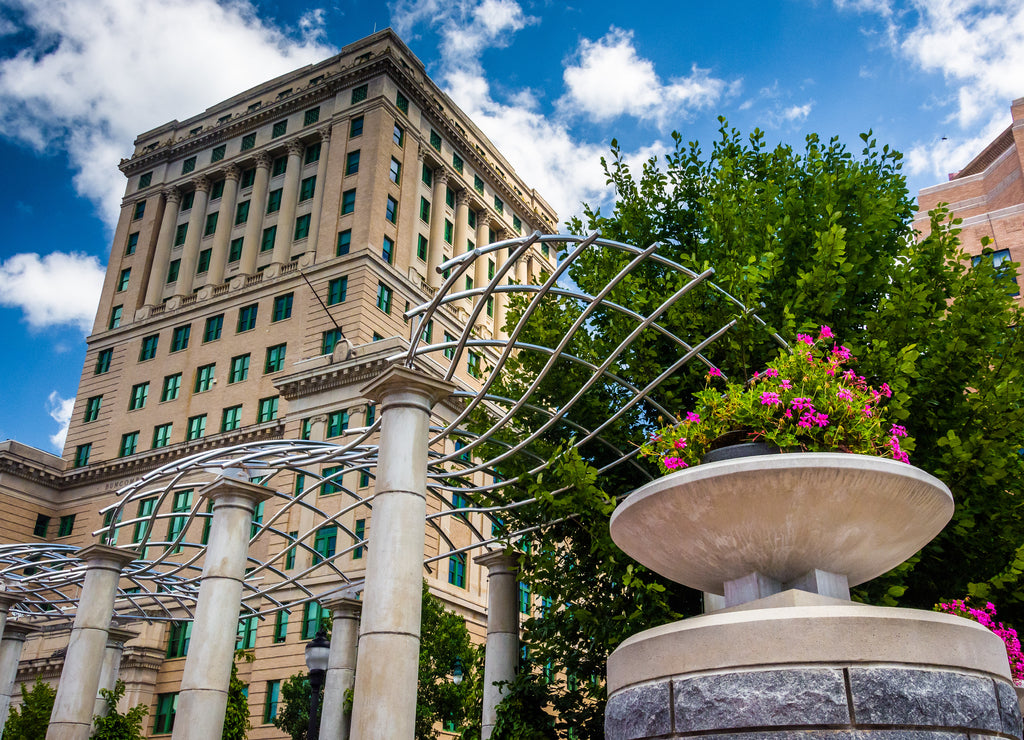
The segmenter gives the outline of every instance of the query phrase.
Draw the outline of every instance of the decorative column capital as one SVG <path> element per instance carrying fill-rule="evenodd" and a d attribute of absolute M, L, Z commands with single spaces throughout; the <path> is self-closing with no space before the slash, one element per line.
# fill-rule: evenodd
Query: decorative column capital
<path fill-rule="evenodd" d="M 469 198 L 469 194 L 467 190 L 464 189 L 457 192 L 455 197 L 456 207 L 468 206 Z"/>
<path fill-rule="evenodd" d="M 301 157 L 304 151 L 305 147 L 302 141 L 295 139 L 287 142 L 286 148 L 289 156 Z"/>
<path fill-rule="evenodd" d="M 449 179 L 447 171 L 443 167 L 439 167 L 433 170 L 433 176 L 435 184 L 440 185 L 446 185 Z"/>
<path fill-rule="evenodd" d="M 136 550 L 113 547 L 108 545 L 94 544 L 79 550 L 76 557 L 91 567 L 108 567 L 120 571 L 129 563 L 138 558 L 139 554 Z"/>
<path fill-rule="evenodd" d="M 318 133 L 322 142 L 329 142 L 332 132 L 332 125 L 328 124 L 318 129 L 317 133 Z"/>
<path fill-rule="evenodd" d="M 427 398 L 430 406 L 455 393 L 457 386 L 453 383 L 394 363 L 372 381 L 361 389 L 360 394 L 377 402 L 383 402 L 394 393 L 411 393 Z M 385 412 L 388 404 L 385 404 L 381 410 Z"/>
<path fill-rule="evenodd" d="M 116 648 L 122 648 L 126 642 L 139 636 L 137 631 L 120 628 L 112 626 L 108 629 L 107 647 Z"/>
<path fill-rule="evenodd" d="M 201 192 L 208 193 L 210 189 L 211 185 L 210 180 L 205 176 L 200 176 L 193 181 L 194 187 L 197 192 Z"/>
<path fill-rule="evenodd" d="M 422 163 L 425 159 L 426 153 L 426 148 L 422 145 L 418 145 L 417 150 L 417 160 Z"/>
<path fill-rule="evenodd" d="M 271 489 L 248 481 L 222 476 L 216 480 L 200 489 L 199 493 L 213 502 L 215 507 L 221 502 L 231 503 L 233 499 L 241 499 L 253 506 L 272 497 L 275 492 Z"/>
<path fill-rule="evenodd" d="M 342 595 L 333 595 L 335 596 L 320 597 L 318 600 L 321 605 L 332 613 L 332 619 L 344 618 L 345 619 L 359 619 L 361 615 L 363 605 L 361 601 Z"/>
<path fill-rule="evenodd" d="M 6 614 L 11 607 L 23 601 L 26 595 L 15 592 L 0 592 L 0 614 Z"/>
<path fill-rule="evenodd" d="M 229 164 L 224 170 L 224 175 L 226 180 L 230 180 L 239 181 L 241 174 L 241 169 L 235 164 Z"/>
<path fill-rule="evenodd" d="M 8 620 L 5 625 L 2 637 L 3 641 L 13 641 L 24 642 L 29 636 L 41 631 L 41 627 L 24 622 L 14 621 Z"/>
<path fill-rule="evenodd" d="M 478 212 L 477 219 L 477 228 L 479 229 L 488 228 L 492 222 L 492 218 L 490 214 L 485 210 Z"/>
<path fill-rule="evenodd" d="M 272 162 L 272 157 L 266 152 L 264 151 L 257 154 L 255 158 L 256 166 L 257 168 L 270 169 Z"/>
<path fill-rule="evenodd" d="M 502 550 L 489 550 L 473 558 L 474 562 L 487 568 L 489 577 L 494 575 L 507 574 L 516 575 L 518 568 L 518 558 L 515 554 Z"/>
<path fill-rule="evenodd" d="M 180 203 L 182 196 L 181 191 L 175 185 L 162 190 L 161 193 L 167 203 Z"/>

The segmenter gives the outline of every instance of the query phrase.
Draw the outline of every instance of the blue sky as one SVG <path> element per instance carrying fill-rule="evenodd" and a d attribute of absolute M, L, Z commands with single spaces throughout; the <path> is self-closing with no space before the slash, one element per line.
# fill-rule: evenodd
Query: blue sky
<path fill-rule="evenodd" d="M 116 167 L 137 134 L 175 118 L 184 119 L 259 82 L 337 52 L 342 46 L 388 25 L 400 33 L 434 78 L 501 148 L 518 171 L 556 207 L 563 219 L 579 211 L 580 202 L 605 203 L 609 197 L 598 162 L 614 136 L 635 161 L 667 151 L 673 129 L 689 140 L 711 141 L 720 114 L 744 132 L 760 127 L 769 141 L 800 145 L 808 132 L 839 136 L 856 151 L 860 132 L 873 129 L 877 139 L 905 152 L 911 192 L 946 179 L 1010 122 L 1010 101 L 1024 95 L 1024 2 L 1017 0 L 722 0 L 718 2 L 495 0 L 290 1 L 274 0 L 0 0 L 0 332 L 5 360 L 0 365 L 0 439 L 11 438 L 50 451 L 59 451 L 78 380 L 124 180 Z"/>

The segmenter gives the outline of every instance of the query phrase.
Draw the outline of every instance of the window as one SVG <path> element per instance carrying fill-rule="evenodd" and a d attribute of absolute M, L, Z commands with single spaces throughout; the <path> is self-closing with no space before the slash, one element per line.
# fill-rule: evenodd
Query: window
<path fill-rule="evenodd" d="M 258 309 L 258 304 L 251 304 L 240 309 L 238 319 L 236 333 L 240 333 L 251 330 L 255 328 Z"/>
<path fill-rule="evenodd" d="M 424 164 L 422 165 L 421 178 L 422 182 L 428 186 L 432 186 L 433 172 L 431 168 L 428 165 Z"/>
<path fill-rule="evenodd" d="M 467 222 L 469 226 L 475 228 L 477 219 L 475 211 L 471 209 L 467 211 Z"/>
<path fill-rule="evenodd" d="M 359 171 L 360 155 L 360 150 L 356 150 L 348 153 L 346 159 L 345 174 L 346 176 L 355 174 Z"/>
<path fill-rule="evenodd" d="M 167 658 L 177 658 L 187 656 L 190 642 L 193 621 L 184 621 L 182 622 L 171 622 L 170 626 L 168 644 L 166 655 Z"/>
<path fill-rule="evenodd" d="M 195 393 L 204 392 L 210 390 L 214 382 L 215 362 L 210 364 L 198 367 L 196 373 L 196 379 L 194 389 Z"/>
<path fill-rule="evenodd" d="M 383 236 L 383 241 L 382 256 L 384 260 L 390 264 L 393 262 L 394 252 L 394 240 L 387 236 Z"/>
<path fill-rule="evenodd" d="M 494 202 L 493 200 L 495 210 L 500 214 L 503 214 L 504 205 L 502 201 L 496 196 L 494 196 Z"/>
<path fill-rule="evenodd" d="M 389 177 L 393 183 L 399 183 L 401 172 L 401 163 L 393 157 L 391 160 Z"/>
<path fill-rule="evenodd" d="M 283 369 L 286 353 L 286 344 L 282 343 L 271 347 L 267 347 L 264 371 L 265 374 L 270 373 L 277 372 Z"/>
<path fill-rule="evenodd" d="M 277 177 L 286 173 L 287 167 L 287 156 L 282 156 L 274 159 L 271 168 L 271 177 Z"/>
<path fill-rule="evenodd" d="M 238 619 L 237 633 L 235 650 L 250 650 L 254 648 L 255 644 L 257 628 L 257 618 L 255 616 Z"/>
<path fill-rule="evenodd" d="M 276 212 L 280 210 L 283 189 L 279 188 L 269 192 L 267 211 L 268 214 Z"/>
<path fill-rule="evenodd" d="M 304 155 L 304 166 L 319 161 L 321 154 L 321 143 L 318 142 L 306 147 Z"/>
<path fill-rule="evenodd" d="M 522 234 L 522 223 L 521 219 L 517 216 L 513 214 L 512 222 L 513 220 L 513 227 L 518 233 Z"/>
<path fill-rule="evenodd" d="M 132 454 L 136 451 L 139 431 L 129 433 L 121 435 L 122 436 L 119 448 L 119 457 L 127 456 Z"/>
<path fill-rule="evenodd" d="M 422 221 L 429 223 L 430 219 L 430 210 L 431 206 L 430 202 L 426 198 L 421 196 L 420 209 L 420 217 Z"/>
<path fill-rule="evenodd" d="M 307 440 L 311 438 L 312 419 L 306 419 L 301 421 L 300 432 L 300 439 Z M 302 481 L 298 479 L 296 481 L 297 489 Z M 299 477 L 304 479 L 304 475 Z"/>
<path fill-rule="evenodd" d="M 472 290 L 474 285 L 472 277 L 467 275 L 465 278 L 465 288 L 468 292 L 468 290 Z"/>
<path fill-rule="evenodd" d="M 192 192 L 185 193 L 182 198 L 179 210 L 184 211 L 190 210 L 193 206 L 194 202 L 195 191 L 190 191 Z"/>
<path fill-rule="evenodd" d="M 195 416 L 188 418 L 187 437 L 188 441 L 199 439 L 205 436 L 205 432 L 207 417 L 206 413 L 201 415 Z"/>
<path fill-rule="evenodd" d="M 289 533 L 291 544 L 288 548 L 285 560 L 285 569 L 288 570 L 294 568 L 295 564 L 296 548 L 294 544 L 297 539 L 298 531 L 294 531 Z M 283 641 L 288 619 L 288 615 L 285 614 L 281 641 Z"/>
<path fill-rule="evenodd" d="M 250 358 L 250 354 L 246 354 L 231 358 L 228 382 L 230 384 L 247 380 Z"/>
<path fill-rule="evenodd" d="M 399 147 L 404 147 L 404 130 L 400 126 L 396 124 L 393 130 L 393 143 Z"/>
<path fill-rule="evenodd" d="M 397 211 L 398 205 L 397 200 L 388 195 L 386 205 L 386 219 L 393 224 L 397 222 Z"/>
<path fill-rule="evenodd" d="M 531 605 L 530 593 L 529 586 L 525 583 L 520 581 L 518 584 L 518 593 L 519 611 L 524 614 L 529 614 Z"/>
<path fill-rule="evenodd" d="M 365 519 L 356 519 L 354 531 L 357 540 L 361 541 L 365 539 Z M 363 556 L 363 546 L 358 546 L 352 552 L 353 559 L 361 559 Z"/>
<path fill-rule="evenodd" d="M 488 317 L 492 317 L 493 319 L 494 313 L 494 296 L 489 296 L 487 300 L 486 309 Z"/>
<path fill-rule="evenodd" d="M 172 424 L 170 423 L 155 426 L 154 429 L 152 444 L 152 448 L 155 449 L 167 446 L 169 444 L 172 431 Z"/>
<path fill-rule="evenodd" d="M 353 118 L 350 123 L 349 138 L 354 138 L 362 135 L 364 119 L 360 115 L 359 117 Z"/>
<path fill-rule="evenodd" d="M 293 240 L 297 241 L 308 237 L 311 220 L 311 214 L 305 214 L 296 218 Z"/>
<path fill-rule="evenodd" d="M 241 143 L 240 150 L 245 151 L 254 147 L 255 145 L 256 135 L 255 131 L 250 133 L 242 137 Z"/>
<path fill-rule="evenodd" d="M 258 406 L 257 423 L 262 423 L 277 419 L 278 411 L 278 406 L 279 400 L 277 396 L 261 399 L 260 398 Z"/>
<path fill-rule="evenodd" d="M 240 259 L 242 252 L 244 237 L 239 237 L 232 240 L 230 243 L 228 258 L 228 262 L 236 262 Z"/>
<path fill-rule="evenodd" d="M 143 200 L 136 203 L 133 211 L 132 220 L 138 220 L 142 218 L 145 212 L 146 201 Z"/>
<path fill-rule="evenodd" d="M 351 96 L 351 104 L 355 104 L 366 99 L 368 94 L 368 84 L 364 84 L 357 87 L 353 88 Z"/>
<path fill-rule="evenodd" d="M 182 164 L 181 174 L 186 174 L 191 172 L 195 170 L 196 162 L 196 157 L 192 156 L 184 160 Z"/>
<path fill-rule="evenodd" d="M 303 121 L 303 126 L 308 126 L 318 122 L 319 118 L 320 109 L 319 106 L 305 111 Z"/>
<path fill-rule="evenodd" d="M 210 199 L 211 201 L 219 199 L 223 196 L 223 193 L 225 181 L 226 180 L 222 179 L 213 183 L 211 190 Z"/>
<path fill-rule="evenodd" d="M 313 198 L 315 192 L 316 176 L 314 175 L 301 180 L 299 199 L 300 202 Z"/>
<path fill-rule="evenodd" d="M 332 280 L 328 283 L 327 302 L 328 306 L 337 304 L 345 301 L 347 292 L 347 276 L 343 276 Z"/>
<path fill-rule="evenodd" d="M 131 270 L 130 268 L 125 268 L 120 271 L 119 277 L 116 286 L 116 292 L 123 292 L 128 287 Z"/>
<path fill-rule="evenodd" d="M 163 383 L 161 394 L 161 402 L 175 400 L 179 395 L 182 373 L 176 373 L 176 374 L 165 376 Z"/>
<path fill-rule="evenodd" d="M 178 692 L 170 693 L 159 694 L 157 700 L 157 707 L 154 720 L 153 731 L 154 734 L 168 734 L 173 731 Z"/>
<path fill-rule="evenodd" d="M 377 299 L 377 307 L 386 314 L 390 314 L 393 290 L 380 281 L 378 284 Z"/>
<path fill-rule="evenodd" d="M 210 266 L 212 255 L 212 247 L 199 251 L 196 273 L 198 275 L 208 272 Z"/>
<path fill-rule="evenodd" d="M 292 313 L 293 297 L 293 292 L 288 293 L 275 297 L 272 313 L 272 322 L 278 322 L 290 318 Z"/>
<path fill-rule="evenodd" d="M 207 318 L 205 326 L 203 340 L 204 343 L 214 341 L 219 339 L 221 335 L 223 326 L 223 314 Z"/>
<path fill-rule="evenodd" d="M 404 113 L 408 114 L 409 102 L 406 96 L 399 90 L 396 95 L 396 106 Z"/>
<path fill-rule="evenodd" d="M 996 272 L 999 279 L 1007 279 L 1011 281 L 1014 286 L 1008 290 L 1010 295 L 1015 296 L 1020 295 L 1016 274 L 1010 267 L 1012 260 L 1009 249 L 1001 249 L 999 250 L 989 250 L 978 256 L 972 257 L 972 266 L 978 266 L 981 262 L 983 258 L 991 260 L 992 265 Z"/>
<path fill-rule="evenodd" d="M 320 528 L 317 532 L 314 539 L 314 549 L 316 553 L 314 557 L 314 564 L 319 562 L 334 555 L 336 551 L 337 531 L 337 527 L 333 525 Z"/>
<path fill-rule="evenodd" d="M 177 327 L 173 330 L 172 335 L 171 352 L 174 352 L 186 349 L 188 346 L 190 335 L 190 325 L 186 325 Z"/>
<path fill-rule="evenodd" d="M 276 138 L 282 136 L 286 133 L 287 129 L 287 119 L 275 123 L 272 128 L 271 138 Z"/>
<path fill-rule="evenodd" d="M 250 201 L 246 200 L 238 204 L 236 208 L 235 225 L 239 225 L 247 222 L 249 213 Z"/>
<path fill-rule="evenodd" d="M 101 406 L 102 399 L 102 395 L 89 398 L 86 403 L 85 415 L 83 421 L 87 423 L 94 421 L 98 418 L 99 411 Z"/>
<path fill-rule="evenodd" d="M 454 168 L 458 173 L 463 174 L 463 160 L 459 154 L 453 152 L 452 159 L 452 163 Z"/>
<path fill-rule="evenodd" d="M 444 239 L 448 244 L 452 244 L 453 236 L 453 226 L 452 222 L 445 218 L 444 227 Z"/>
<path fill-rule="evenodd" d="M 204 228 L 204 236 L 209 236 L 215 233 L 219 215 L 219 211 L 206 215 L 206 218 Z"/>
<path fill-rule="evenodd" d="M 223 409 L 222 416 L 221 431 L 231 431 L 239 428 L 240 424 L 242 405 L 237 405 Z"/>
<path fill-rule="evenodd" d="M 354 188 L 343 193 L 341 213 L 342 215 L 354 212 L 356 192 Z"/>
<path fill-rule="evenodd" d="M 111 329 L 118 328 L 121 322 L 123 311 L 123 306 L 117 305 L 112 308 L 110 321 L 108 327 Z"/>
<path fill-rule="evenodd" d="M 449 563 L 448 582 L 453 585 L 460 588 L 466 588 L 465 575 L 466 558 L 464 553 L 453 554 L 449 558 Z"/>
<path fill-rule="evenodd" d="M 140 501 L 137 511 L 137 518 L 141 520 L 135 524 L 132 542 L 137 543 L 142 542 L 146 537 L 150 523 L 149 518 L 154 512 L 157 501 L 157 497 L 150 497 Z"/>
<path fill-rule="evenodd" d="M 173 499 L 172 510 L 176 513 L 186 515 L 171 517 L 169 520 L 166 540 L 173 543 L 182 533 L 188 521 L 187 514 L 191 511 L 193 500 L 193 491 L 189 489 L 174 492 Z M 182 549 L 179 545 L 172 550 L 174 554 L 180 553 Z"/>
<path fill-rule="evenodd" d="M 323 482 L 320 491 L 320 495 L 329 495 L 337 493 L 342 490 L 343 478 L 342 467 L 338 466 L 324 467 L 322 473 Z"/>
<path fill-rule="evenodd" d="M 263 717 L 263 724 L 270 724 L 276 718 L 280 693 L 280 680 L 267 681 Z M 284 614 L 284 626 L 287 627 L 287 613 L 280 611 L 276 614 L 279 625 Z M 277 639 L 277 627 L 275 627 L 275 642 L 283 642 L 283 639 Z"/>
<path fill-rule="evenodd" d="M 180 259 L 176 259 L 169 262 L 168 272 L 166 280 L 166 284 L 174 283 L 178 279 L 180 268 Z"/>
<path fill-rule="evenodd" d="M 148 396 L 149 382 L 133 385 L 130 396 L 129 410 L 134 410 L 144 408 Z"/>
<path fill-rule="evenodd" d="M 113 350 L 111 349 L 105 349 L 98 353 L 94 370 L 94 374 L 96 375 L 105 373 L 109 371 L 111 363 Z"/>
<path fill-rule="evenodd" d="M 135 253 L 138 244 L 139 232 L 132 232 L 128 237 L 125 251 L 125 255 L 129 256 Z"/>
<path fill-rule="evenodd" d="M 489 259 L 488 262 L 488 272 L 487 270 L 488 280 L 493 279 L 495 274 L 495 264 L 494 260 Z"/>
<path fill-rule="evenodd" d="M 428 239 L 421 234 L 418 235 L 417 250 L 417 257 L 421 260 L 426 261 L 428 248 Z"/>
<path fill-rule="evenodd" d="M 331 329 L 322 333 L 321 355 L 333 353 L 334 348 L 343 337 L 340 329 Z"/>
<path fill-rule="evenodd" d="M 481 356 L 479 353 L 469 350 L 467 362 L 467 372 L 473 377 L 477 378 L 481 377 Z"/>
<path fill-rule="evenodd" d="M 454 358 L 455 350 L 455 337 L 445 331 L 444 336 L 444 342 L 447 346 L 443 351 L 445 357 L 450 360 Z"/>
<path fill-rule="evenodd" d="M 369 473 L 365 470 L 360 471 L 359 484 L 358 484 L 360 488 L 364 488 L 368 486 L 370 482 L 370 478 Z"/>
<path fill-rule="evenodd" d="M 430 133 L 429 142 L 430 140 L 430 146 L 439 152 L 441 151 L 442 141 L 440 135 L 436 131 L 432 129 Z"/>
<path fill-rule="evenodd" d="M 44 538 L 47 536 L 47 532 L 50 520 L 50 517 L 42 514 L 38 514 L 36 520 L 34 528 L 34 536 Z"/>
<path fill-rule="evenodd" d="M 349 253 L 351 237 L 351 230 L 347 229 L 338 233 L 336 252 L 336 256 L 342 256 Z"/>
<path fill-rule="evenodd" d="M 226 145 L 220 145 L 211 150 L 211 163 L 223 160 L 225 156 L 226 150 Z"/>
<path fill-rule="evenodd" d="M 61 516 L 59 523 L 58 537 L 63 537 L 71 535 L 73 530 L 75 519 L 75 514 Z M 87 464 L 88 455 L 86 455 L 86 461 L 82 465 Z"/>
<path fill-rule="evenodd" d="M 154 358 L 157 350 L 159 335 L 155 334 L 156 335 L 150 335 L 142 339 L 139 357 L 139 361 L 146 361 Z"/>
<path fill-rule="evenodd" d="M 450 208 L 455 209 L 455 194 L 451 187 L 446 187 L 445 191 L 446 205 Z"/>
<path fill-rule="evenodd" d="M 83 467 L 89 464 L 88 463 L 91 451 L 91 444 L 85 444 L 76 446 L 74 461 L 74 468 Z"/>
<path fill-rule="evenodd" d="M 421 341 L 428 344 L 432 342 L 433 319 L 429 320 L 421 333 Z"/>
<path fill-rule="evenodd" d="M 301 635 L 301 639 L 305 640 L 312 639 L 320 629 L 321 620 L 329 615 L 329 611 L 325 609 L 316 601 L 305 603 L 303 610 L 303 619 Z"/>
<path fill-rule="evenodd" d="M 549 257 L 550 256 L 549 247 L 547 243 L 545 243 L 540 246 L 542 246 L 542 250 L 545 257 Z"/>
<path fill-rule="evenodd" d="M 100 540 L 102 544 L 113 546 L 116 545 L 119 531 L 116 527 L 113 530 L 112 534 L 109 534 L 109 528 L 113 521 L 113 511 L 108 511 L 104 513 L 103 524 L 104 532 L 101 536 Z M 120 522 L 121 516 L 119 513 L 117 521 Z"/>
<path fill-rule="evenodd" d="M 345 411 L 340 411 L 329 413 L 328 418 L 326 436 L 330 438 L 339 436 L 348 429 L 350 421 L 350 416 L 347 410 Z"/>
<path fill-rule="evenodd" d="M 152 179 L 152 172 L 148 172 L 143 174 L 139 177 L 137 189 L 142 189 L 150 186 Z"/>

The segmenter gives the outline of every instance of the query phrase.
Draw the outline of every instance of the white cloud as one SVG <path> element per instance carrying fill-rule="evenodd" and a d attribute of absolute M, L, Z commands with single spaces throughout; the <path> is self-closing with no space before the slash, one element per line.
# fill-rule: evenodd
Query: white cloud
<path fill-rule="evenodd" d="M 783 110 L 781 115 L 784 120 L 793 123 L 802 123 L 809 115 L 813 106 L 813 102 L 809 102 L 802 105 L 797 105 L 791 106 Z"/>
<path fill-rule="evenodd" d="M 57 391 L 52 391 L 48 398 L 48 407 L 47 411 L 50 417 L 60 425 L 58 431 L 54 434 L 49 436 L 49 440 L 59 455 L 63 449 L 76 398 L 65 399 L 61 397 Z"/>
<path fill-rule="evenodd" d="M 77 192 L 95 202 L 102 218 L 111 229 L 116 221 L 125 180 L 112 164 L 130 153 L 135 135 L 175 118 L 193 113 L 267 79 L 329 56 L 333 50 L 323 45 L 323 14 L 313 10 L 300 19 L 301 42 L 263 24 L 249 0 L 235 0 L 221 4 L 213 0 L 177 0 L 173 2 L 138 2 L 134 0 L 91 0 L 87 3 L 58 0 L 4 0 L 15 10 L 13 23 L 36 39 L 36 44 L 0 62 L 0 134 L 40 150 L 67 150 Z"/>
<path fill-rule="evenodd" d="M 714 105 L 731 90 L 731 84 L 722 79 L 711 76 L 710 71 L 693 65 L 689 75 L 671 78 L 665 83 L 659 78 L 651 61 L 639 56 L 633 44 L 633 32 L 612 27 L 606 35 L 596 41 L 582 39 L 576 53 L 577 61 L 564 69 L 563 78 L 568 92 L 561 104 L 597 121 L 606 121 L 625 114 L 642 119 L 656 120 L 660 125 L 673 118 L 686 117 L 694 111 Z"/>
<path fill-rule="evenodd" d="M 906 153 L 907 169 L 914 174 L 929 174 L 936 177 L 936 181 L 945 180 L 947 175 L 958 170 L 968 163 L 1005 129 L 1009 123 L 1007 112 L 995 116 L 974 136 L 948 137 L 941 140 L 916 144 Z"/>
<path fill-rule="evenodd" d="M 30 327 L 37 329 L 49 326 L 74 324 L 86 332 L 91 328 L 105 273 L 97 258 L 83 254 L 54 252 L 43 257 L 34 253 L 15 254 L 0 263 L 0 305 L 21 309 Z"/>

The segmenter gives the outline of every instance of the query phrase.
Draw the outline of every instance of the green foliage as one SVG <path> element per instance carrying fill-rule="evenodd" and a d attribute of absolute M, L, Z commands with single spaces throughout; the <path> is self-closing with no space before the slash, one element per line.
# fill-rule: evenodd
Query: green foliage
<path fill-rule="evenodd" d="M 106 702 L 107 710 L 106 715 L 97 715 L 93 717 L 94 729 L 91 740 L 144 740 L 142 725 L 144 719 L 148 712 L 148 706 L 140 704 L 131 708 L 124 714 L 120 713 L 117 706 L 125 693 L 125 683 L 119 679 L 116 683 L 114 690 L 100 689 L 100 694 Z"/>
<path fill-rule="evenodd" d="M 292 740 L 305 740 L 309 721 L 308 709 L 311 693 L 311 688 L 306 674 L 296 673 L 282 683 L 277 716 L 273 720 L 274 725 L 279 729 L 284 730 Z"/>
<path fill-rule="evenodd" d="M 21 687 L 22 705 L 11 708 L 3 730 L 2 740 L 39 740 L 45 737 L 56 694 L 56 690 L 38 678 L 30 690 L 23 683 Z"/>
<path fill-rule="evenodd" d="M 228 692 L 227 704 L 222 736 L 222 740 L 245 740 L 248 732 L 251 728 L 251 722 L 248 701 L 246 694 L 247 685 L 239 679 L 237 660 L 243 660 L 248 663 L 252 663 L 256 659 L 252 651 L 237 651 L 232 666 Z"/>

